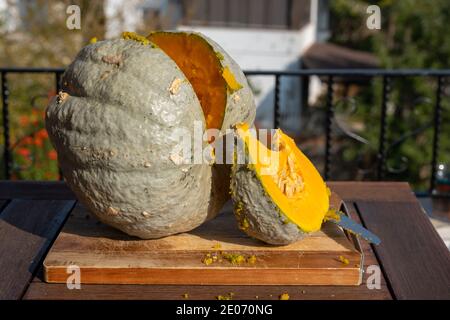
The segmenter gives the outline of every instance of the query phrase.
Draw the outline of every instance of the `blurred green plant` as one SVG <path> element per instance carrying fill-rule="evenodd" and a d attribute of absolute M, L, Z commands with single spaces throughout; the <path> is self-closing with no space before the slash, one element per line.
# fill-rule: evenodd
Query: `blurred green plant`
<path fill-rule="evenodd" d="M 62 67 L 68 65 L 82 46 L 88 42 L 94 36 L 100 39 L 104 39 L 105 25 L 104 0 L 93 1 L 85 0 L 64 0 L 54 1 L 38 0 L 28 2 L 21 2 L 20 6 L 13 2 L 7 2 L 5 11 L 0 11 L 0 56 L 1 66 L 48 67 Z M 20 74 L 8 73 L 7 77 L 10 94 L 9 98 L 11 147 L 12 162 L 11 179 L 54 180 L 59 177 L 56 157 L 56 153 L 50 144 L 44 124 L 44 109 L 51 97 L 56 94 L 55 89 L 55 76 L 51 74 Z M 66 26 L 66 8 L 70 5 L 79 5 L 81 9 L 81 30 L 69 30 Z M 1 162 L 0 178 L 4 178 L 3 161 L 2 157 Z M 3 146 L 3 132 L 1 132 L 0 142 Z M 13 25 L 12 29 L 8 23 L 12 21 Z M 12 14 L 15 9 L 16 15 Z"/>
<path fill-rule="evenodd" d="M 404 0 L 400 1 L 382 0 L 377 1 L 355 0 L 331 0 L 331 30 L 333 31 L 331 41 L 355 49 L 373 52 L 379 57 L 382 68 L 429 68 L 433 69 L 450 68 L 450 37 L 447 31 L 447 22 L 450 18 L 450 2 L 445 0 L 427 1 Z M 421 77 L 403 77 L 392 79 L 392 89 L 387 109 L 388 147 L 387 166 L 390 170 L 384 178 L 388 180 L 402 180 L 410 182 L 415 189 L 423 190 L 427 188 L 430 177 L 433 130 L 433 110 L 436 100 L 436 79 Z M 363 87 L 356 97 L 357 111 L 349 117 L 351 122 L 360 124 L 355 131 L 370 143 L 351 149 L 352 142 L 342 142 L 350 147 L 344 152 L 344 160 L 351 163 L 356 162 L 361 153 L 373 154 L 367 157 L 365 166 L 371 166 L 375 159 L 374 155 L 378 142 L 382 84 L 381 79 L 374 79 L 370 86 Z M 442 132 L 440 136 L 439 162 L 450 164 L 450 122 L 448 89 L 446 85 L 442 102 L 443 109 Z M 372 4 L 380 5 L 382 17 L 382 30 L 368 30 L 365 23 L 368 16 L 365 9 Z"/>

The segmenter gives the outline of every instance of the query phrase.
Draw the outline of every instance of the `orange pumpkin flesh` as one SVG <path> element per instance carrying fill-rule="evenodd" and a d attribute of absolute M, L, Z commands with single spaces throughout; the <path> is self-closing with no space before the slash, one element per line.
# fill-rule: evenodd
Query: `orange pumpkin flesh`
<path fill-rule="evenodd" d="M 296 145 L 295 141 L 278 129 L 275 137 L 275 144 L 278 150 L 272 150 L 267 148 L 251 134 L 251 130 L 247 124 L 237 124 L 237 135 L 242 139 L 245 144 L 247 153 L 253 162 L 247 165 L 247 170 L 253 170 L 264 191 L 258 194 L 257 190 L 253 190 L 252 197 L 269 197 L 273 203 L 283 215 L 298 226 L 304 232 L 312 232 L 320 230 L 322 222 L 329 209 L 329 191 L 319 173 L 312 163 L 301 151 Z M 238 181 L 241 183 L 250 185 L 250 181 Z M 251 207 L 252 203 L 247 204 Z"/>

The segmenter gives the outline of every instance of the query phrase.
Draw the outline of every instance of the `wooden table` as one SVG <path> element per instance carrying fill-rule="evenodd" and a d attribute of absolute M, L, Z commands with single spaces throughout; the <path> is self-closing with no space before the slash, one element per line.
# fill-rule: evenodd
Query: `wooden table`
<path fill-rule="evenodd" d="M 382 242 L 381 246 L 372 247 L 362 240 L 362 245 L 365 256 L 365 269 L 370 265 L 378 265 L 382 272 L 380 289 L 368 289 L 366 282 L 370 275 L 365 273 L 362 286 L 191 286 L 169 285 L 82 285 L 81 289 L 68 290 L 65 284 L 47 284 L 42 279 L 42 262 L 69 214 L 76 204 L 76 200 L 73 194 L 63 182 L 0 182 L 0 299 L 181 299 L 184 293 L 189 293 L 189 299 L 214 299 L 218 296 L 233 292 L 236 299 L 277 299 L 281 293 L 288 292 L 292 299 L 450 299 L 450 253 L 436 232 L 407 183 L 387 182 L 329 182 L 330 187 L 344 199 L 353 218 L 360 221 L 368 228 L 380 236 Z"/>

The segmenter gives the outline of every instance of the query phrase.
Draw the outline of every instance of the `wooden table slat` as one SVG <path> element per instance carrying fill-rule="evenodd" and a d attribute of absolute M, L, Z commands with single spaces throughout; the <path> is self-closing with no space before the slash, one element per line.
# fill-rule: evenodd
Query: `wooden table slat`
<path fill-rule="evenodd" d="M 234 293 L 233 300 L 278 300 L 281 293 L 288 293 L 291 300 L 351 300 L 390 299 L 390 296 L 386 294 L 387 289 L 382 287 L 381 290 L 368 290 L 362 286 L 354 287 L 319 286 L 211 286 L 161 285 L 82 285 L 80 290 L 74 289 L 70 290 L 63 284 L 48 284 L 41 282 L 33 282 L 24 298 L 32 300 L 45 299 L 58 299 L 89 300 L 106 299 L 116 300 L 120 299 L 141 300 L 178 300 L 183 299 L 183 294 L 188 293 L 189 299 L 194 300 L 214 300 L 219 295 L 226 295 L 230 292 Z"/>
<path fill-rule="evenodd" d="M 413 201 L 415 197 L 408 184 L 404 182 L 362 182 L 332 181 L 326 183 L 346 201 L 357 201 L 361 200 L 370 201 Z M 52 200 L 76 200 L 75 196 L 64 181 L 0 181 L 0 199 L 29 199 Z"/>
<path fill-rule="evenodd" d="M 16 299 L 20 298 L 27 287 L 49 246 L 55 237 L 68 214 L 76 202 L 72 200 L 31 200 L 13 199 L 0 214 L 0 271 L 0 299 Z"/>
<path fill-rule="evenodd" d="M 77 200 L 74 194 L 64 181 L 0 181 L 0 199 L 24 199 L 47 200 Z"/>
<path fill-rule="evenodd" d="M 433 227 L 417 200 L 410 202 L 378 202 L 358 201 L 356 205 L 365 226 L 371 230 L 381 238 L 382 243 L 374 248 L 378 257 L 382 262 L 383 268 L 396 299 L 450 299 L 450 255 L 449 251 Z"/>
<path fill-rule="evenodd" d="M 9 202 L 9 200 L 5 199 L 0 199 L 0 214 Z"/>
<path fill-rule="evenodd" d="M 331 181 L 326 184 L 343 199 L 347 202 L 364 201 L 396 202 L 401 201 L 417 201 L 408 183 L 404 182 L 365 182 Z"/>

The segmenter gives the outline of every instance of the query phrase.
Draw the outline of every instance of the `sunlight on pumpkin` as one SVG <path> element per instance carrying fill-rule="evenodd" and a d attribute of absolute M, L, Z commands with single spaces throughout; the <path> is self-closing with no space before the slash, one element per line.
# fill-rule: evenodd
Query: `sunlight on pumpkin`
<path fill-rule="evenodd" d="M 287 218 L 297 225 L 305 232 L 312 232 L 320 229 L 323 220 L 329 208 L 329 194 L 325 183 L 317 170 L 307 157 L 300 151 L 293 140 L 278 129 L 273 139 L 273 149 L 268 148 L 253 135 L 247 124 L 239 124 L 237 128 L 237 134 L 243 140 L 250 159 L 250 166 L 255 172 L 263 187 L 273 202 Z"/>
<path fill-rule="evenodd" d="M 227 88 L 229 80 L 236 89 L 240 86 L 233 77 L 227 74 L 227 80 L 222 75 L 223 70 L 220 62 L 220 58 L 206 41 L 197 35 L 193 34 L 162 32 L 157 32 L 149 35 L 148 39 L 162 49 L 166 54 L 172 58 L 183 72 L 190 82 L 199 100 L 204 113 L 207 129 L 214 128 L 221 129 L 225 111 L 227 95 Z"/>

